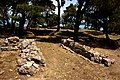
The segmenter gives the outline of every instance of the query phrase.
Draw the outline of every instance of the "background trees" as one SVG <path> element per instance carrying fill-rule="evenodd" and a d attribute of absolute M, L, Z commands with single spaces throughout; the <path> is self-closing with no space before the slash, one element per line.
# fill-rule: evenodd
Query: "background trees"
<path fill-rule="evenodd" d="M 64 27 L 73 29 L 75 24 L 75 20 L 76 12 L 76 5 L 70 4 L 67 8 L 66 6 L 66 10 L 64 10 L 64 14 L 62 15 L 63 21 L 63 23 Z"/>
<path fill-rule="evenodd" d="M 24 32 L 24 28 L 29 29 L 30 29 L 31 25 L 32 27 L 39 26 L 43 25 L 43 26 L 51 28 L 54 26 L 58 25 L 57 30 L 58 31 L 60 30 L 60 26 L 61 18 L 60 13 L 60 8 L 64 6 L 65 2 L 65 0 L 56 0 L 57 2 L 58 14 L 55 14 L 54 11 L 56 7 L 53 3 L 53 1 L 51 0 L 0 0 L 0 18 L 2 22 L 4 27 L 4 31 L 8 29 L 9 30 L 11 30 L 11 33 L 16 34 L 21 34 Z M 74 29 L 74 39 L 76 42 L 79 38 L 78 37 L 79 27 L 81 23 L 82 20 L 85 20 L 86 26 L 89 26 L 90 23 L 93 29 L 100 30 L 101 26 L 102 27 L 107 39 L 109 39 L 108 33 L 111 32 L 115 32 L 119 33 L 120 27 L 119 28 L 120 22 L 119 24 L 120 18 L 120 4 L 118 0 L 76 0 L 79 2 L 75 5 L 71 4 L 67 7 L 66 6 L 66 10 L 64 10 L 64 14 L 62 15 L 62 19 L 63 25 L 67 26 L 73 29 Z"/>
<path fill-rule="evenodd" d="M 24 26 L 27 25 L 26 28 L 29 28 L 31 25 L 31 23 L 33 27 L 34 26 L 42 19 L 43 21 L 43 15 L 45 15 L 45 20 L 47 23 L 48 14 L 47 16 L 45 12 L 48 11 L 50 13 L 51 11 L 51 14 L 54 9 L 55 11 L 55 7 L 52 1 L 50 0 L 3 0 L 3 1 L 1 0 L 0 3 L 1 17 L 3 21 L 4 27 L 6 22 L 7 22 L 7 26 L 10 27 L 11 25 L 11 31 L 12 33 L 16 33 L 17 32 L 22 33 L 23 31 Z M 16 22 L 19 28 L 19 31 L 16 31 Z"/>
<path fill-rule="evenodd" d="M 83 18 L 83 13 L 86 17 L 86 21 L 87 23 L 91 23 L 96 29 L 100 29 L 101 26 L 103 29 L 104 34 L 105 32 L 106 39 L 109 39 L 108 33 L 110 32 L 107 30 L 111 30 L 110 28 L 112 25 L 112 31 L 113 29 L 113 25 L 114 27 L 114 31 L 115 29 L 116 24 L 118 26 L 119 26 L 119 22 L 118 24 L 119 18 L 119 10 L 120 6 L 119 6 L 120 4 L 118 0 L 78 0 L 78 8 L 76 16 L 75 28 L 74 33 L 75 34 L 74 39 L 76 40 L 78 39 L 77 35 L 78 37 L 78 32 L 80 23 L 79 18 L 83 19 L 82 16 Z"/>

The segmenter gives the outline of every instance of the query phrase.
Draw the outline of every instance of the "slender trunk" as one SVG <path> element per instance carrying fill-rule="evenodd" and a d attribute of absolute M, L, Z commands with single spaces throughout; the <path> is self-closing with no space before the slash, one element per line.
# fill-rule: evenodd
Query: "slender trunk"
<path fill-rule="evenodd" d="M 32 25 L 32 18 L 31 18 L 28 23 L 26 28 L 27 28 L 28 31 L 30 28 L 31 23 Z"/>
<path fill-rule="evenodd" d="M 23 34 L 25 21 L 25 14 L 26 13 L 22 12 L 22 17 L 20 21 L 19 29 L 19 33 L 22 37 Z"/>
<path fill-rule="evenodd" d="M 78 41 L 79 40 L 78 35 L 79 28 L 80 22 L 79 20 L 82 12 L 81 9 L 84 2 L 84 0 L 79 0 L 78 3 L 79 3 L 77 12 L 76 17 L 76 19 L 74 29 L 74 41 Z"/>
<path fill-rule="evenodd" d="M 13 33 L 14 35 L 15 31 L 15 23 L 12 17 L 11 24 L 11 33 Z M 12 16 L 16 15 L 15 14 L 15 10 L 13 10 L 13 12 Z"/>
<path fill-rule="evenodd" d="M 6 19 L 7 23 L 7 27 L 10 28 L 10 24 L 8 18 Z"/>
<path fill-rule="evenodd" d="M 47 10 L 45 20 L 47 24 L 47 29 L 48 27 L 48 12 Z"/>
<path fill-rule="evenodd" d="M 2 18 L 3 26 L 3 33 L 6 33 L 6 29 L 5 22 L 5 9 L 4 8 L 2 14 L 3 14 Z"/>
<path fill-rule="evenodd" d="M 109 40 L 108 29 L 108 22 L 106 18 L 105 20 L 102 21 L 104 21 L 103 25 L 104 33 L 106 37 L 106 40 Z"/>
<path fill-rule="evenodd" d="M 60 5 L 60 1 L 59 0 L 57 1 L 58 5 L 58 19 L 57 20 L 58 24 L 57 31 L 61 30 L 60 29 L 60 10 L 61 6 Z"/>

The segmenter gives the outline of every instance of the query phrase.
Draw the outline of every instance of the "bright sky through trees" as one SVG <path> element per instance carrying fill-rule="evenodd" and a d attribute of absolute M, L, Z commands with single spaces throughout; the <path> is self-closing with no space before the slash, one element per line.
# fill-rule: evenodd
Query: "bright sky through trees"
<path fill-rule="evenodd" d="M 63 14 L 63 10 L 65 10 L 67 6 L 69 6 L 71 3 L 76 4 L 77 2 L 77 0 L 71 0 L 73 1 L 65 0 L 66 1 L 65 5 L 61 8 L 61 14 Z M 53 3 L 57 6 L 57 1 L 55 0 L 53 0 Z M 55 12 L 57 15 L 58 11 L 56 7 Z"/>

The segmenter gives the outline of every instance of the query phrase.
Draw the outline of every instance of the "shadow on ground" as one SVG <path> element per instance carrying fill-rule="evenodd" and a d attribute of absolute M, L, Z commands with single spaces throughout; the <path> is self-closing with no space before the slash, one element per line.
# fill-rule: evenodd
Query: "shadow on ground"
<path fill-rule="evenodd" d="M 28 31 L 25 31 L 23 36 L 19 36 L 18 34 L 15 35 L 18 36 L 21 38 L 29 38 L 36 39 L 36 41 L 45 42 L 57 43 L 61 43 L 61 40 L 64 39 L 68 38 L 73 37 L 73 30 L 63 29 L 59 32 L 55 32 L 57 31 L 53 29 L 46 29 L 40 30 L 32 29 Z M 79 32 L 79 43 L 81 43 L 81 44 L 89 46 L 94 48 L 98 47 L 99 48 L 112 49 L 114 50 L 120 47 L 120 39 L 115 40 L 109 39 L 111 40 L 107 40 L 104 38 L 102 38 L 94 37 L 100 35 L 104 34 L 102 32 L 88 31 L 86 32 L 89 34 L 87 34 L 83 32 Z M 0 38 L 5 38 L 11 36 L 15 36 L 14 34 L 6 33 L 2 33 L 1 31 Z M 96 36 L 91 36 L 94 35 Z M 90 35 L 91 34 L 93 35 Z"/>

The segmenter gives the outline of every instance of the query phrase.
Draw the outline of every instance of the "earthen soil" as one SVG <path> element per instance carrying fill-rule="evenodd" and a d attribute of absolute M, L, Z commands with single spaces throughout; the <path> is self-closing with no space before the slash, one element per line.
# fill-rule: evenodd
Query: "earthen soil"
<path fill-rule="evenodd" d="M 41 67 L 41 69 L 36 75 L 29 77 L 31 76 L 20 75 L 18 74 L 17 69 L 16 59 L 19 53 L 20 52 L 10 51 L 6 51 L 0 52 L 0 80 L 119 80 L 120 78 L 120 48 L 115 50 L 103 49 L 99 48 L 95 48 L 96 51 L 101 52 L 111 58 L 115 59 L 115 63 L 113 64 L 109 67 L 105 67 L 102 65 L 95 63 L 91 63 L 90 61 L 86 60 L 83 58 L 78 54 L 72 53 L 64 49 L 58 44 L 43 42 L 36 42 L 38 47 L 40 48 L 41 52 L 42 52 L 45 59 L 46 65 L 45 67 Z"/>

